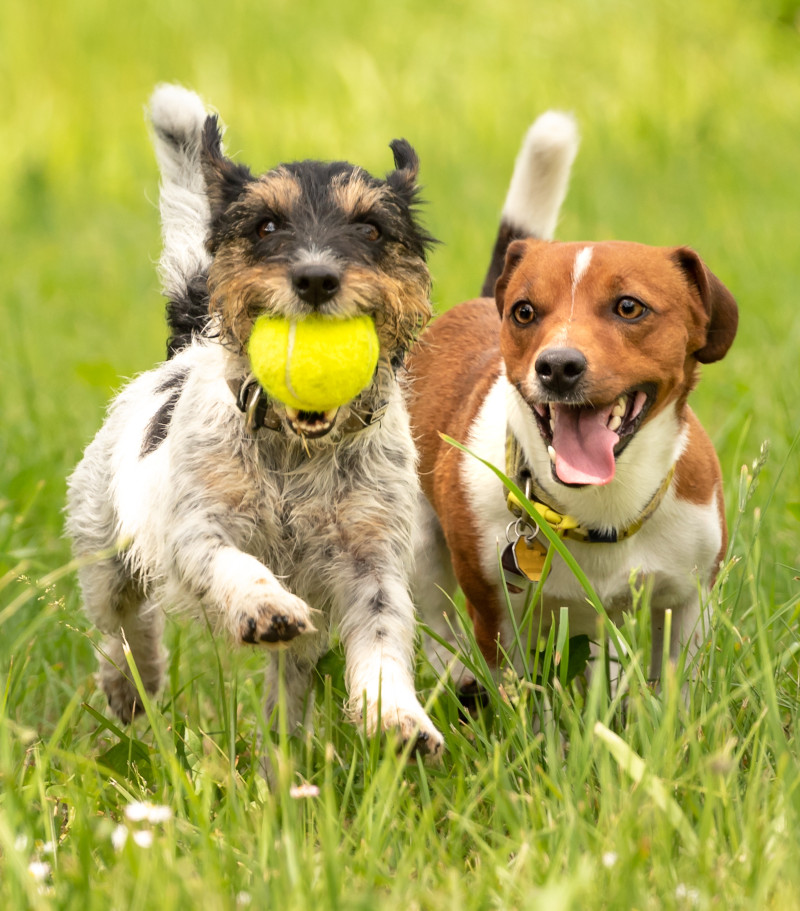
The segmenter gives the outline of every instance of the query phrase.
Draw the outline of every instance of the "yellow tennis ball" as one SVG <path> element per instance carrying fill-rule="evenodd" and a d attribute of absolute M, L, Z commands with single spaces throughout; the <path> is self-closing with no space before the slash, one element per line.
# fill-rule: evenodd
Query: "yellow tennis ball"
<path fill-rule="evenodd" d="M 248 344 L 248 352 L 254 376 L 269 395 L 293 408 L 306 411 L 329 411 L 350 401 L 370 383 L 374 375 L 379 355 L 379 343 L 373 319 L 365 315 L 349 319 L 327 318 L 315 315 L 295 320 L 265 315 L 256 319 Z"/>

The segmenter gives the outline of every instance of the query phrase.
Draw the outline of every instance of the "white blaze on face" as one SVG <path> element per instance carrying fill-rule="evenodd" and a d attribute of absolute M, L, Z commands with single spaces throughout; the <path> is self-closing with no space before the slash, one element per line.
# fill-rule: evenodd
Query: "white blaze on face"
<path fill-rule="evenodd" d="M 573 267 L 572 276 L 572 309 L 574 310 L 575 293 L 578 285 L 585 275 L 590 265 L 592 257 L 592 247 L 588 246 L 582 248 L 576 255 Z M 570 317 L 572 319 L 572 311 Z"/>
<path fill-rule="evenodd" d="M 553 346 L 567 346 L 572 322 L 574 318 L 575 298 L 578 285 L 586 274 L 591 263 L 593 251 L 591 245 L 581 248 L 576 254 L 572 269 L 571 300 L 569 315 L 561 328 L 549 344 Z"/>

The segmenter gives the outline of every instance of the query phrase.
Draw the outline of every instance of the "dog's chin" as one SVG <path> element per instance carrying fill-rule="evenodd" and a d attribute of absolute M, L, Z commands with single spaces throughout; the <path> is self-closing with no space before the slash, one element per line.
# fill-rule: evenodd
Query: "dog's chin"
<path fill-rule="evenodd" d="M 548 401 L 527 402 L 549 455 L 553 480 L 563 486 L 576 488 L 605 485 L 613 480 L 617 460 L 630 443 L 646 419 L 657 396 L 657 386 L 653 383 L 646 383 L 621 392 L 611 403 L 595 404 Z"/>
<path fill-rule="evenodd" d="M 324 412 L 299 410 L 286 406 L 286 419 L 289 429 L 297 436 L 306 439 L 321 439 L 330 433 L 334 426 L 339 409 L 335 408 Z"/>

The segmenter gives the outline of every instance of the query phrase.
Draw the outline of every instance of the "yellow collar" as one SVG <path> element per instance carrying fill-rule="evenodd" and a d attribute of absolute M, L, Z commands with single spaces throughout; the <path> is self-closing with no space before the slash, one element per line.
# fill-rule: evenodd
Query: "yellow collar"
<path fill-rule="evenodd" d="M 536 498 L 528 497 L 537 513 L 559 537 L 589 543 L 614 543 L 627 539 L 639 531 L 645 522 L 658 508 L 671 484 L 675 473 L 675 464 L 671 467 L 661 485 L 635 521 L 623 529 L 599 530 L 585 527 L 573 516 L 559 512 L 541 499 L 542 492 L 535 483 L 530 470 L 525 463 L 521 447 L 515 436 L 509 431 L 507 435 L 506 450 L 506 474 L 522 488 L 533 489 Z M 509 490 L 507 496 L 507 505 L 510 512 L 517 517 L 527 515 L 517 497 Z"/>

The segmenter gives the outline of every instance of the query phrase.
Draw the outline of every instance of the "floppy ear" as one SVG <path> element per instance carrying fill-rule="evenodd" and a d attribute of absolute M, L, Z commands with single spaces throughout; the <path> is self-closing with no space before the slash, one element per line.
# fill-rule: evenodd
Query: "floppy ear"
<path fill-rule="evenodd" d="M 419 160 L 415 151 L 408 141 L 404 139 L 395 139 L 389 144 L 394 156 L 395 170 L 387 174 L 386 180 L 390 187 L 410 204 L 414 203 L 418 188 L 416 182 L 419 169 Z"/>
<path fill-rule="evenodd" d="M 250 171 L 246 166 L 237 164 L 225 157 L 222 151 L 222 136 L 216 115 L 211 115 L 206 118 L 203 129 L 201 152 L 201 160 L 212 217 L 215 221 L 242 193 L 246 184 L 254 179 Z"/>
<path fill-rule="evenodd" d="M 694 290 L 698 293 L 703 309 L 700 322 L 705 324 L 704 338 L 699 349 L 692 353 L 699 363 L 711 363 L 722 359 L 730 347 L 735 337 L 738 324 L 738 307 L 731 293 L 722 283 L 705 265 L 697 253 L 689 248 L 683 247 L 673 251 L 673 259 L 681 269 Z"/>
<path fill-rule="evenodd" d="M 511 277 L 522 259 L 529 248 L 530 240 L 514 240 L 507 248 L 502 272 L 496 282 L 494 292 L 496 305 L 501 319 L 503 315 L 505 302 L 505 293 Z"/>

